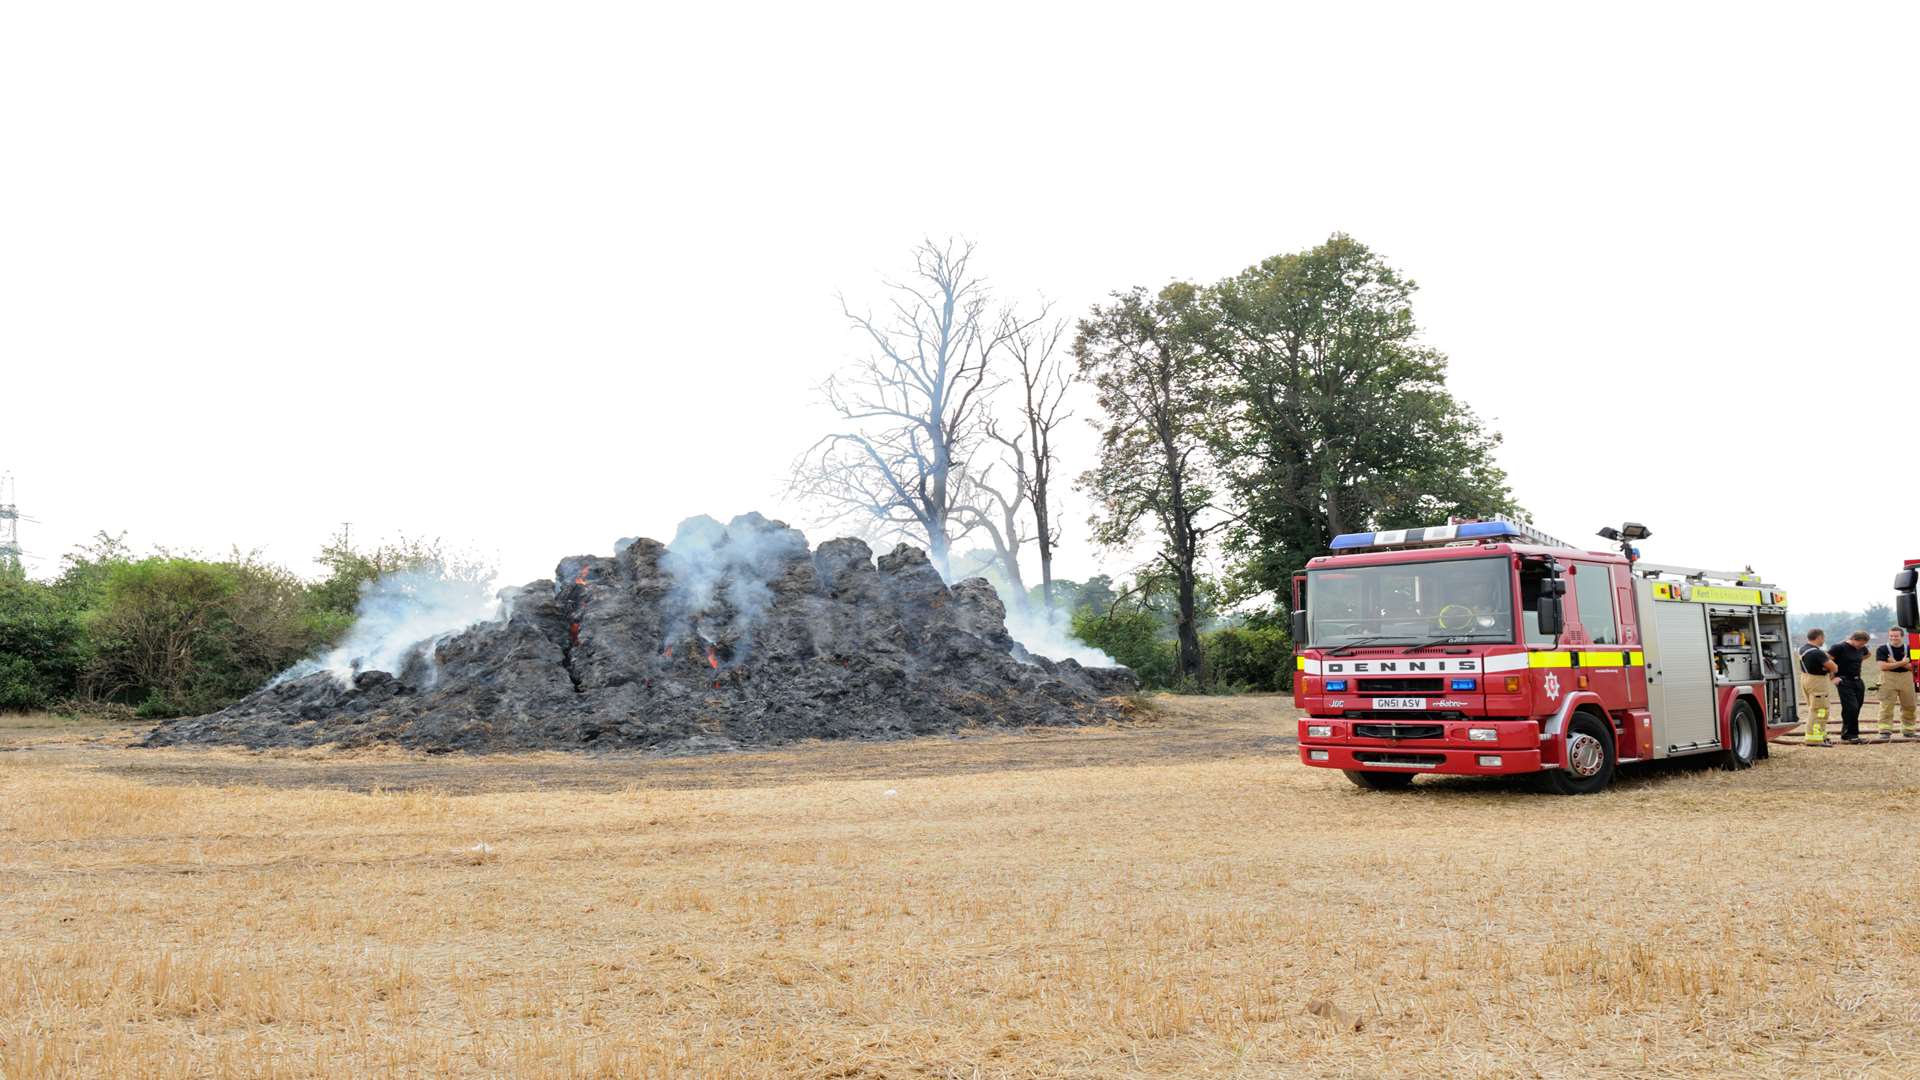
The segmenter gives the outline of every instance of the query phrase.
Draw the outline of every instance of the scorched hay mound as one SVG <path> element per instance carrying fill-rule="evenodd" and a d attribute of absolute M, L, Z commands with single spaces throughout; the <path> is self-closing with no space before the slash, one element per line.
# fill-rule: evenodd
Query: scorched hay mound
<path fill-rule="evenodd" d="M 1112 698 L 1138 687 L 1131 672 L 1030 656 L 1006 633 L 1004 609 L 990 584 L 978 578 L 947 586 L 920 550 L 903 544 L 877 560 L 859 539 L 835 539 L 810 552 L 802 533 L 752 513 L 723 526 L 709 518 L 691 519 L 670 546 L 646 539 L 622 541 L 613 557 L 583 556 L 562 560 L 555 577 L 501 592 L 499 616 L 406 650 L 396 670 L 296 670 L 219 713 L 164 722 L 143 741 L 144 747 L 221 744 L 258 748 L 389 743 L 429 751 L 637 748 L 688 751 L 775 744 L 810 738 L 895 738 L 975 727 L 1100 723 L 1120 712 Z"/>

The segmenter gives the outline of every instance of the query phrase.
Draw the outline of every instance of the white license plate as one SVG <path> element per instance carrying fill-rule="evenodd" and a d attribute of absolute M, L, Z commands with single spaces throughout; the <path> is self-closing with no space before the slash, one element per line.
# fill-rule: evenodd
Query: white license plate
<path fill-rule="evenodd" d="M 1372 700 L 1372 707 L 1377 710 L 1407 710 L 1418 711 L 1427 709 L 1427 699 L 1422 697 L 1377 697 Z"/>

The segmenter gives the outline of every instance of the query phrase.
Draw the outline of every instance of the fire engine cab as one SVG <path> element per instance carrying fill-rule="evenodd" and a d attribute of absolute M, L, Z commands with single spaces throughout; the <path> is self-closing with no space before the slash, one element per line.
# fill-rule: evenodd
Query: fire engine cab
<path fill-rule="evenodd" d="M 1716 755 L 1728 768 L 1745 768 L 1767 754 L 1767 740 L 1797 724 L 1798 694 L 1784 593 L 1751 574 L 1641 563 L 1633 543 L 1652 534 L 1641 524 L 1600 530 L 1619 550 L 1583 551 L 1525 525 L 1500 520 L 1337 536 L 1330 555 L 1315 558 L 1292 580 L 1300 754 L 1305 765 L 1343 770 L 1354 783 L 1372 789 L 1404 789 L 1420 774 L 1484 775 L 1538 773 L 1549 791 L 1582 795 L 1608 786 L 1618 764 L 1691 755 Z"/>

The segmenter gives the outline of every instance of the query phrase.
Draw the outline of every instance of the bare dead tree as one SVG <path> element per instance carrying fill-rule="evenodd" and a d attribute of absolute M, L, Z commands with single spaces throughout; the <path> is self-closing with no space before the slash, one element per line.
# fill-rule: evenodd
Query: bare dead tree
<path fill-rule="evenodd" d="M 974 247 L 967 242 L 924 240 L 914 251 L 914 270 L 903 280 L 887 283 L 892 295 L 884 315 L 859 314 L 842 299 L 843 312 L 870 347 L 867 355 L 825 382 L 821 392 L 842 423 L 839 430 L 822 438 L 795 460 L 788 492 L 818 506 L 825 522 L 854 523 L 882 535 L 898 534 L 923 541 L 938 570 L 948 573 L 951 543 L 966 532 L 968 515 L 957 514 L 969 465 L 984 438 L 989 399 L 999 383 L 993 361 L 1023 324 L 989 318 L 986 282 L 970 268 Z"/>
<path fill-rule="evenodd" d="M 1069 326 L 1064 320 L 1046 321 L 1050 309 L 1044 306 L 1035 318 L 1023 320 L 1007 315 L 1006 348 L 1020 376 L 1016 423 L 1020 429 L 1010 437 L 991 424 L 987 434 L 1007 451 L 1015 481 L 1034 521 L 1034 537 L 1039 552 L 1043 606 L 1050 620 L 1054 609 L 1052 562 L 1061 532 L 1053 501 L 1052 482 L 1057 456 L 1052 441 L 1053 432 L 1073 416 L 1066 406 L 1067 394 L 1076 380 L 1076 371 L 1055 353 Z"/>
<path fill-rule="evenodd" d="M 985 531 L 1013 598 L 1012 605 L 1022 613 L 1028 609 L 1027 591 L 1020 566 L 1020 554 L 1028 539 L 1024 510 L 1027 505 L 1026 485 L 1023 478 L 1029 466 L 1018 435 L 1009 443 L 1002 439 L 996 426 L 990 420 L 985 427 L 989 437 L 1008 446 L 1009 457 L 1005 459 L 1010 474 L 1004 483 L 992 476 L 997 464 L 987 466 L 976 475 L 970 472 L 962 478 L 964 501 L 956 506 L 956 517 L 967 531 Z"/>

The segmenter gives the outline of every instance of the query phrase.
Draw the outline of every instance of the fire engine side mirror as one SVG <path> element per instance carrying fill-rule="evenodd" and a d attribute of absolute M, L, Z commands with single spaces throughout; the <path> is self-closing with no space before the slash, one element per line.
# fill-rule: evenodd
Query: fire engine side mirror
<path fill-rule="evenodd" d="M 1920 629 L 1920 597 L 1916 597 L 1916 590 L 1920 585 L 1920 567 L 1906 567 L 1896 575 L 1894 585 L 1896 590 L 1895 605 L 1895 621 L 1902 627 L 1910 631 Z"/>
<path fill-rule="evenodd" d="M 1539 584 L 1539 594 L 1536 606 L 1537 625 L 1540 635 L 1557 636 L 1564 630 L 1563 602 L 1566 586 L 1563 580 L 1553 577 L 1542 578 Z"/>
<path fill-rule="evenodd" d="M 1308 627 L 1307 612 L 1300 610 L 1294 610 L 1291 614 L 1292 645 L 1297 649 L 1305 647 L 1308 637 Z"/>

